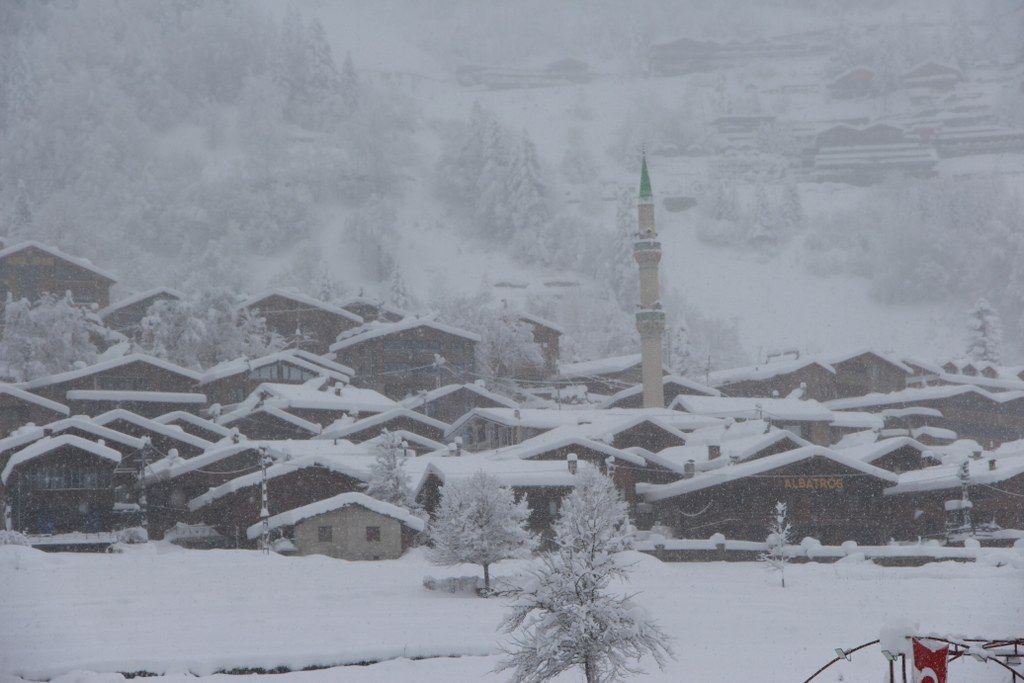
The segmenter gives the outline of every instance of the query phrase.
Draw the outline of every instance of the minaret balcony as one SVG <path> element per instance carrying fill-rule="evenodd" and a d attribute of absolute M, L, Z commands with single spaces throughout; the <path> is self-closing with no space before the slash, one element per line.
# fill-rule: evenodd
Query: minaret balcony
<path fill-rule="evenodd" d="M 636 312 L 636 326 L 641 335 L 650 334 L 660 334 L 665 329 L 665 314 L 663 310 L 657 309 L 641 309 Z"/>
<path fill-rule="evenodd" d="M 654 251 L 661 252 L 661 245 L 659 241 L 650 239 L 641 239 L 634 242 L 634 253 L 646 251 Z"/>

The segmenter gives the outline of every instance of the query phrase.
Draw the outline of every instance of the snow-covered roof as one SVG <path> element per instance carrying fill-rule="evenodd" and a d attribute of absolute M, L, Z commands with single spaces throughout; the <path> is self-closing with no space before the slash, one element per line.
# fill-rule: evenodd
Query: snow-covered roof
<path fill-rule="evenodd" d="M 418 445 L 430 451 L 440 451 L 446 448 L 444 444 L 415 433 L 405 430 L 390 430 L 389 434 L 393 437 L 406 442 L 409 444 Z M 370 439 L 360 442 L 360 445 L 365 447 L 374 446 L 382 443 L 385 437 L 381 434 Z"/>
<path fill-rule="evenodd" d="M 404 418 L 423 424 L 441 431 L 442 433 L 449 428 L 448 424 L 415 411 L 402 407 L 398 407 L 390 410 L 365 417 L 356 421 L 340 420 L 322 430 L 320 438 L 344 438 L 352 434 L 384 424 L 393 419 Z"/>
<path fill-rule="evenodd" d="M 68 401 L 133 402 L 187 404 L 204 405 L 208 402 L 205 394 L 195 393 L 122 390 L 80 390 L 76 389 L 67 391 L 65 395 Z"/>
<path fill-rule="evenodd" d="M 856 411 L 834 411 L 830 426 L 841 428 L 865 430 L 868 429 L 882 429 L 885 422 L 882 415 L 875 413 Z"/>
<path fill-rule="evenodd" d="M 48 431 L 52 436 L 71 429 L 77 429 L 93 435 L 99 439 L 106 441 L 118 443 L 131 448 L 140 448 L 144 445 L 141 439 L 98 424 L 88 417 L 84 416 L 72 416 L 42 426 L 28 425 L 20 428 L 6 438 L 0 440 L 0 453 L 2 453 L 32 442 L 44 437 Z"/>
<path fill-rule="evenodd" d="M 436 457 L 430 460 L 420 485 L 431 473 L 444 483 L 466 479 L 479 472 L 483 472 L 497 480 L 500 485 L 510 487 L 574 487 L 578 476 L 569 472 L 567 460 L 496 460 L 475 454 L 458 457 Z M 577 462 L 577 473 L 593 465 L 583 460 Z"/>
<path fill-rule="evenodd" d="M 199 373 L 154 356 L 138 353 L 133 353 L 96 363 L 77 369 L 43 377 L 21 384 L 22 388 L 31 389 L 71 381 L 94 374 L 136 362 L 152 365 L 169 372 L 183 376 L 193 381 L 199 381 L 200 377 Z"/>
<path fill-rule="evenodd" d="M 367 306 L 375 308 L 383 312 L 390 314 L 399 318 L 403 318 L 411 314 L 409 312 L 387 303 L 382 300 L 363 296 L 356 296 L 343 301 L 338 304 L 341 308 L 346 308 L 358 306 Z"/>
<path fill-rule="evenodd" d="M 307 468 L 320 467 L 364 482 L 370 479 L 370 459 L 358 457 L 346 457 L 343 451 L 347 448 L 352 451 L 352 445 L 347 442 L 337 448 L 336 452 L 329 455 L 319 454 L 304 456 L 300 458 L 280 460 L 266 469 L 266 478 L 270 480 Z M 199 495 L 188 503 L 189 510 L 194 512 L 226 496 L 248 487 L 260 485 L 263 475 L 262 471 L 257 470 L 232 479 Z"/>
<path fill-rule="evenodd" d="M 662 382 L 665 387 L 674 384 L 707 396 L 719 396 L 722 394 L 718 390 L 708 386 L 686 378 L 674 375 L 664 375 Z M 637 385 L 624 389 L 612 395 L 602 403 L 602 407 L 612 407 L 626 399 L 631 397 L 641 395 L 643 388 L 642 384 Z"/>
<path fill-rule="evenodd" d="M 834 446 L 833 450 L 850 456 L 867 463 L 871 463 L 893 452 L 906 447 L 910 447 L 918 451 L 922 456 L 930 453 L 929 447 L 912 438 L 904 436 L 887 438 L 873 442 L 851 445 L 844 447 Z"/>
<path fill-rule="evenodd" d="M 626 355 L 588 360 L 573 363 L 559 364 L 559 378 L 584 378 L 612 374 L 626 370 L 641 363 L 641 354 L 629 354 Z"/>
<path fill-rule="evenodd" d="M 709 383 L 713 386 L 719 387 L 745 381 L 761 381 L 798 371 L 810 366 L 818 366 L 830 373 L 835 374 L 834 367 L 813 357 L 803 357 L 795 360 L 789 359 L 776 361 L 755 365 L 713 371 L 708 374 Z"/>
<path fill-rule="evenodd" d="M 607 432 L 631 419 L 636 424 L 644 420 L 657 420 L 661 423 L 677 430 L 692 429 L 718 424 L 720 420 L 710 417 L 690 415 L 666 408 L 662 409 L 626 408 L 588 409 L 513 408 L 479 407 L 472 410 L 455 421 L 447 431 L 450 436 L 471 419 L 480 418 L 508 426 L 547 430 L 559 427 L 579 427 L 579 433 L 594 433 L 593 425 L 598 425 Z"/>
<path fill-rule="evenodd" d="M 960 479 L 961 465 L 954 463 L 905 472 L 899 475 L 898 483 L 884 492 L 888 495 L 893 495 L 945 489 L 959 489 L 962 483 Z M 994 459 L 995 469 L 991 468 L 989 462 L 992 458 L 967 459 L 969 474 L 969 484 L 974 485 L 991 485 L 1024 474 L 1024 453 L 1013 456 Z"/>
<path fill-rule="evenodd" d="M 212 446 L 211 442 L 186 432 L 176 425 L 160 423 L 122 408 L 117 408 L 93 417 L 93 421 L 101 425 L 107 425 L 119 419 L 162 436 L 176 440 L 204 450 Z"/>
<path fill-rule="evenodd" d="M 257 449 L 261 442 L 243 440 L 237 443 L 215 446 L 192 458 L 184 458 L 180 456 L 168 455 L 148 465 L 145 479 L 150 480 L 170 479 L 208 466 L 242 452 Z M 270 448 L 271 456 L 282 460 L 285 454 Z"/>
<path fill-rule="evenodd" d="M 764 450 L 787 440 L 794 444 L 794 448 L 799 447 L 811 446 L 810 442 L 786 430 L 774 430 L 727 440 L 720 444 L 721 450 L 720 457 L 708 460 L 708 444 L 692 444 L 670 447 L 656 453 L 647 452 L 643 454 L 644 460 L 681 474 L 685 472 L 685 464 L 692 459 L 698 471 L 709 471 L 747 460 Z"/>
<path fill-rule="evenodd" d="M 179 291 L 172 288 L 164 287 L 159 287 L 135 293 L 119 300 L 102 309 L 96 313 L 102 320 L 115 312 L 124 308 L 152 298 L 160 296 L 177 300 L 183 299 L 185 295 Z"/>
<path fill-rule="evenodd" d="M 633 464 L 642 466 L 646 463 L 643 458 L 627 451 L 613 447 L 606 443 L 582 436 L 571 428 L 564 427 L 554 429 L 525 440 L 518 444 L 480 452 L 468 457 L 486 457 L 498 460 L 527 460 L 555 450 L 577 447 L 590 450 Z"/>
<path fill-rule="evenodd" d="M 1005 392 L 993 393 L 972 385 L 937 385 L 924 387 L 916 387 L 889 393 L 873 393 L 858 397 L 836 399 L 825 403 L 827 407 L 834 410 L 842 410 L 947 399 L 955 396 L 967 394 L 975 394 L 988 400 L 998 403 L 1002 403 L 1024 397 L 1024 392 Z"/>
<path fill-rule="evenodd" d="M 517 408 L 518 404 L 513 400 L 505 396 L 490 391 L 474 382 L 465 384 L 450 384 L 404 399 L 401 403 L 406 407 L 414 410 L 426 404 L 430 403 L 460 390 L 466 390 L 481 396 L 508 408 Z"/>
<path fill-rule="evenodd" d="M 308 308 L 321 310 L 347 319 L 361 325 L 364 321 L 360 316 L 345 309 L 292 290 L 274 289 L 264 291 L 245 300 L 238 307 L 243 309 L 252 307 L 271 297 L 278 297 L 294 301 Z"/>
<path fill-rule="evenodd" d="M 810 421 L 831 421 L 833 412 L 815 400 L 776 398 L 717 397 L 680 395 L 672 402 L 670 407 L 679 409 L 692 414 L 750 419 L 762 417 L 779 420 Z"/>
<path fill-rule="evenodd" d="M 66 415 L 70 414 L 69 408 L 65 405 L 49 399 L 39 396 L 17 386 L 7 383 L 0 382 L 0 394 L 5 394 L 22 401 L 32 403 L 58 413 Z"/>
<path fill-rule="evenodd" d="M 728 483 L 790 465 L 816 457 L 831 460 L 841 465 L 885 481 L 897 482 L 897 475 L 881 468 L 865 463 L 841 452 L 818 446 L 807 446 L 703 473 L 699 473 L 692 477 L 667 484 L 637 484 L 637 491 L 648 501 L 660 500 L 703 489 Z"/>
<path fill-rule="evenodd" d="M 407 526 L 417 531 L 423 531 L 425 527 L 424 520 L 410 513 L 407 509 L 378 500 L 359 492 L 348 492 L 269 517 L 268 524 L 270 529 L 292 526 L 306 519 L 337 510 L 349 506 L 360 506 L 382 515 L 396 519 Z M 259 522 L 249 527 L 246 534 L 249 539 L 259 538 L 263 531 L 263 523 Z"/>
<path fill-rule="evenodd" d="M 972 385 L 992 390 L 1001 391 L 1024 391 L 1024 381 L 1014 375 L 1012 378 L 992 378 L 981 375 L 971 375 L 953 374 L 942 371 L 937 376 L 937 381 L 947 382 L 951 384 L 957 384 Z"/>
<path fill-rule="evenodd" d="M 88 259 L 67 254 L 55 247 L 35 241 L 25 241 L 0 249 L 0 259 L 31 248 L 37 249 L 95 274 L 112 282 L 117 282 L 117 277 L 111 273 L 97 267 Z"/>
<path fill-rule="evenodd" d="M 244 420 L 252 419 L 256 415 L 262 413 L 286 422 L 294 427 L 311 435 L 321 434 L 321 426 L 290 413 L 283 409 L 264 401 L 265 403 L 245 406 L 217 418 L 220 425 L 229 425 Z"/>
<path fill-rule="evenodd" d="M 64 434 L 59 436 L 43 438 L 20 450 L 15 452 L 8 461 L 0 475 L 0 482 L 6 484 L 9 477 L 14 468 L 24 463 L 66 446 L 82 450 L 115 463 L 119 463 L 122 455 L 117 451 L 100 443 L 92 441 L 74 435 Z"/>
<path fill-rule="evenodd" d="M 514 311 L 513 315 L 517 318 L 525 322 L 550 329 L 560 335 L 565 335 L 564 329 L 556 323 L 533 314 L 521 311 Z"/>
<path fill-rule="evenodd" d="M 447 334 L 464 338 L 474 342 L 479 342 L 481 338 L 477 334 L 425 317 L 407 317 L 397 322 L 385 322 L 375 321 L 341 333 L 338 340 L 330 346 L 330 351 L 335 352 L 357 345 L 370 340 L 422 327 L 426 327 Z"/>
<path fill-rule="evenodd" d="M 185 411 L 179 410 L 170 412 L 152 419 L 156 422 L 167 425 L 177 422 L 186 422 L 200 429 L 208 431 L 219 435 L 223 437 L 229 437 L 233 434 L 232 430 L 224 427 L 214 422 Z"/>
<path fill-rule="evenodd" d="M 243 357 L 222 362 L 210 368 L 203 373 L 200 380 L 200 384 L 205 384 L 228 377 L 280 362 L 286 362 L 318 374 L 347 383 L 355 371 L 351 368 L 342 364 L 296 349 L 288 349 L 269 354 L 258 358 L 251 359 Z"/>
<path fill-rule="evenodd" d="M 342 412 L 375 413 L 401 407 L 398 403 L 371 389 L 356 387 L 351 385 L 335 386 L 322 389 L 314 382 L 300 385 L 273 383 L 261 383 L 247 398 L 236 407 L 236 412 L 256 407 L 260 403 L 282 409 L 337 411 Z"/>

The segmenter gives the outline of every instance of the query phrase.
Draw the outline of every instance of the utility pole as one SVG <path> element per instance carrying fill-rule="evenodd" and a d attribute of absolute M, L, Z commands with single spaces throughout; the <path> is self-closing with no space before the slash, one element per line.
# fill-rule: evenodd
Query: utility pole
<path fill-rule="evenodd" d="M 267 485 L 267 469 L 269 465 L 270 458 L 268 448 L 262 445 L 259 449 L 260 456 L 261 476 L 261 506 L 260 513 L 262 528 L 261 539 L 260 546 L 265 555 L 270 553 L 269 532 L 268 488 Z"/>
<path fill-rule="evenodd" d="M 148 511 L 148 501 L 146 489 L 146 472 L 149 462 L 149 454 L 152 447 L 149 437 L 145 437 L 143 446 L 142 446 L 137 464 L 138 468 L 137 473 L 137 478 L 139 489 L 138 500 L 138 504 L 140 512 L 140 524 L 142 528 L 146 533 L 147 542 L 149 538 Z"/>

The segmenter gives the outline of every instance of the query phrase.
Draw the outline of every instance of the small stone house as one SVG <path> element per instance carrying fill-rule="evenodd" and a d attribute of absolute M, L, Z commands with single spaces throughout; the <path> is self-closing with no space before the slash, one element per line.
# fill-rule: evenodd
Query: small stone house
<path fill-rule="evenodd" d="M 412 543 L 415 536 L 424 530 L 425 522 L 404 508 L 380 501 L 359 492 L 349 492 L 296 508 L 269 518 L 268 524 L 272 538 L 289 535 L 299 555 L 320 554 L 347 560 L 368 560 L 397 559 Z M 262 523 L 258 522 L 248 528 L 247 535 L 250 540 L 258 540 L 263 531 Z"/>

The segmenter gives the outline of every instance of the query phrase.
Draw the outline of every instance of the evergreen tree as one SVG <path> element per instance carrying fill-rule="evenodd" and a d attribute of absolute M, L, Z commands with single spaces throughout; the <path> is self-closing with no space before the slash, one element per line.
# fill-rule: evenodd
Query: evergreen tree
<path fill-rule="evenodd" d="M 502 629 L 514 636 L 496 670 L 509 670 L 517 683 L 543 683 L 573 668 L 581 668 L 588 683 L 614 680 L 641 673 L 638 664 L 642 657 L 650 654 L 662 668 L 667 657 L 672 656 L 667 634 L 629 597 L 620 597 L 609 590 L 612 581 L 627 579 L 627 567 L 615 555 L 632 547 L 633 528 L 629 522 L 626 505 L 610 479 L 589 467 L 578 475 L 575 489 L 564 500 L 555 529 L 555 551 L 546 555 L 529 581 L 509 592 L 513 599 L 512 609 L 502 622 Z"/>
<path fill-rule="evenodd" d="M 19 180 L 16 194 L 14 202 L 14 210 L 11 224 L 9 230 L 9 236 L 24 236 L 28 235 L 33 219 L 30 202 L 26 186 L 23 180 Z"/>
<path fill-rule="evenodd" d="M 633 255 L 637 232 L 636 217 L 636 192 L 630 188 L 623 188 L 618 194 L 616 206 L 616 222 L 613 239 L 608 242 L 610 253 L 602 260 L 609 265 L 609 270 L 602 275 L 608 284 L 622 310 L 632 314 L 639 302 L 639 282 L 638 267 Z"/>
<path fill-rule="evenodd" d="M 412 297 L 407 288 L 400 269 L 395 267 L 391 275 L 388 290 L 388 303 L 402 310 L 413 310 L 415 307 Z"/>
<path fill-rule="evenodd" d="M 778 211 L 778 219 L 783 230 L 788 234 L 792 234 L 800 230 L 804 224 L 804 213 L 798 187 L 794 182 L 789 182 L 784 185 Z"/>
<path fill-rule="evenodd" d="M 510 183 L 509 177 L 512 153 L 512 146 L 508 134 L 495 119 L 489 118 L 483 122 L 481 169 L 476 177 L 475 188 L 472 198 L 475 208 L 475 217 L 484 233 L 489 237 L 507 240 L 515 236 L 509 234 L 512 223 L 510 207 L 512 200 L 509 195 Z"/>
<path fill-rule="evenodd" d="M 720 180 L 712 183 L 710 196 L 708 200 L 708 212 L 711 218 L 722 221 L 734 222 L 739 219 L 739 205 L 734 187 Z"/>
<path fill-rule="evenodd" d="M 365 493 L 376 499 L 402 507 L 419 516 L 425 515 L 416 500 L 410 484 L 406 466 L 409 457 L 406 444 L 395 434 L 385 430 L 376 448 L 376 457 L 370 468 L 370 477 L 366 485 Z"/>
<path fill-rule="evenodd" d="M 390 203 L 375 194 L 370 199 L 365 209 L 350 215 L 346 222 L 345 229 L 346 247 L 355 250 L 364 276 L 374 282 L 383 283 L 387 281 L 395 269 L 394 251 L 397 243 L 396 217 Z"/>
<path fill-rule="evenodd" d="M 93 327 L 84 309 L 74 304 L 69 294 L 59 297 L 45 293 L 37 302 L 31 303 L 25 299 L 15 300 L 8 298 L 3 311 L 3 333 L 0 339 L 0 363 L 19 381 L 27 381 L 39 377 L 69 370 L 94 362 L 99 353 L 89 334 Z"/>
<path fill-rule="evenodd" d="M 781 581 L 781 587 L 785 588 L 785 567 L 790 560 L 785 550 L 785 546 L 792 543 L 791 534 L 791 526 L 787 520 L 787 507 L 785 503 L 777 502 L 768 528 L 767 551 L 759 555 L 759 561 L 764 562 L 769 569 L 779 572 Z"/>
<path fill-rule="evenodd" d="M 968 322 L 968 342 L 966 354 L 970 359 L 977 361 L 984 361 L 996 364 L 1000 363 L 1002 342 L 1002 327 L 1001 320 L 997 312 L 985 298 L 979 298 L 969 313 Z"/>
<path fill-rule="evenodd" d="M 507 215 L 510 229 L 514 231 L 512 236 L 519 252 L 528 259 L 545 263 L 551 262 L 557 243 L 553 236 L 551 211 L 546 194 L 546 183 L 542 174 L 535 146 L 525 130 L 519 140 L 512 158 L 509 170 L 505 196 L 508 203 Z"/>
<path fill-rule="evenodd" d="M 464 480 L 447 482 L 442 488 L 440 505 L 430 526 L 430 536 L 434 546 L 430 557 L 436 564 L 449 565 L 465 563 L 479 564 L 483 567 L 485 589 L 490 590 L 490 565 L 501 560 L 527 556 L 536 544 L 536 538 L 527 529 L 529 511 L 525 498 L 517 502 L 511 489 L 501 486 L 496 479 L 481 470 Z"/>
<path fill-rule="evenodd" d="M 347 53 L 342 68 L 340 79 L 340 90 L 343 100 L 348 112 L 351 114 L 359 109 L 361 98 L 361 85 L 352 60 L 351 53 Z"/>
<path fill-rule="evenodd" d="M 751 231 L 750 235 L 752 242 L 756 245 L 766 245 L 771 246 L 779 243 L 781 238 L 778 214 L 764 185 L 759 183 L 756 188 L 751 213 Z"/>
<path fill-rule="evenodd" d="M 597 177 L 596 163 L 590 150 L 585 141 L 581 129 L 572 126 L 567 133 L 567 147 L 561 163 L 562 174 L 569 183 L 578 185 L 593 182 Z"/>

